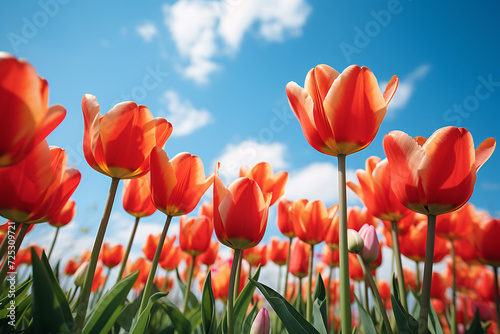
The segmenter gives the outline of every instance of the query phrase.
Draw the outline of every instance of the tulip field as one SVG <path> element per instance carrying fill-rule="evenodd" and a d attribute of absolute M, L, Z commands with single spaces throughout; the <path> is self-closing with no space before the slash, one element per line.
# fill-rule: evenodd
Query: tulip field
<path fill-rule="evenodd" d="M 500 218 L 470 200 L 482 179 L 482 168 L 495 160 L 496 134 L 469 130 L 466 124 L 435 127 L 428 121 L 429 136 L 416 136 L 411 125 L 381 133 L 383 122 L 391 124 L 390 109 L 399 107 L 398 95 L 411 94 L 408 78 L 392 75 L 384 82 L 372 66 L 315 63 L 299 78 L 292 76 L 280 88 L 295 130 L 286 127 L 286 134 L 308 144 L 306 150 L 298 148 L 292 153 L 305 161 L 315 154 L 336 162 L 336 186 L 326 190 L 336 195 L 334 203 L 316 198 L 289 198 L 287 190 L 295 174 L 286 168 L 278 168 L 256 153 L 256 164 L 236 164 L 237 176 L 229 179 L 224 159 L 210 166 L 198 155 L 167 146 L 177 134 L 188 130 L 178 117 L 157 117 L 147 98 L 122 98 L 110 107 L 99 101 L 101 93 L 81 92 L 78 110 L 49 102 L 49 77 L 28 57 L 17 56 L 17 52 L 0 52 L 0 234 L 0 333 L 106 333 L 315 334 L 345 333 L 376 334 L 466 334 L 499 333 L 500 307 L 499 269 L 500 265 Z M 67 246 L 65 228 L 93 217 L 86 204 L 80 204 L 76 193 L 94 179 L 86 177 L 87 168 L 109 188 L 105 195 L 96 184 L 92 196 L 108 199 L 96 208 L 98 219 L 88 224 L 97 228 L 81 233 L 93 245 L 88 249 Z M 229 16 L 252 4 L 230 4 L 213 18 L 209 5 L 185 0 L 163 8 L 171 25 L 174 14 L 202 8 L 206 22 L 221 21 L 218 32 L 224 37 L 224 24 L 238 25 Z M 75 111 L 81 116 L 83 129 L 78 148 L 51 146 L 52 136 Z M 110 236 L 114 213 L 123 209 L 133 227 L 126 231 L 126 242 L 116 243 Z M 399 8 L 390 1 L 384 9 L 370 14 L 379 27 L 397 18 Z M 161 234 L 143 230 L 144 222 L 153 215 L 161 219 Z M 31 237 L 37 229 L 50 226 L 50 246 Z M 141 87 L 149 93 L 152 80 L 164 80 L 149 69 Z M 354 45 L 362 52 L 356 41 L 371 36 L 367 23 L 365 30 L 355 28 Z M 45 12 L 65 9 L 56 0 L 40 4 Z M 481 78 L 481 91 L 493 93 L 498 83 L 489 77 L 490 86 Z M 369 147 L 380 144 L 381 157 L 365 153 Z M 157 33 L 150 27 L 142 35 L 148 44 Z M 259 33 L 266 37 L 278 28 L 264 25 Z M 84 167 L 73 162 L 73 151 L 81 152 Z M 352 161 L 362 160 L 365 166 L 353 172 Z M 322 184 L 300 184 L 305 189 L 326 187 Z M 212 60 L 196 54 L 192 63 Z M 216 33 L 208 22 L 203 31 Z M 307 18 L 309 8 L 305 4 L 301 9 Z M 194 20 L 190 29 L 205 23 Z M 345 42 L 339 48 L 347 58 Z M 206 80 L 196 71 L 196 80 Z M 218 142 L 215 135 L 205 141 Z M 353 196 L 360 206 L 351 205 Z"/>

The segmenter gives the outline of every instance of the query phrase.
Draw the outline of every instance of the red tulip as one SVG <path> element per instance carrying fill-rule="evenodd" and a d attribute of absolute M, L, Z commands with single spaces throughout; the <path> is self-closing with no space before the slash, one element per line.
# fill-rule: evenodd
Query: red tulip
<path fill-rule="evenodd" d="M 150 184 L 152 199 L 157 209 L 170 216 L 179 216 L 190 213 L 197 205 L 203 195 L 213 182 L 213 175 L 206 177 L 204 171 L 203 164 L 200 158 L 194 155 L 187 153 L 180 153 L 170 160 L 165 151 L 159 148 L 154 148 L 151 154 L 151 163 Z"/>
<path fill-rule="evenodd" d="M 433 272 L 432 275 L 432 281 L 430 294 L 431 298 L 442 299 L 444 299 L 447 287 L 448 287 L 445 279 L 441 274 L 437 272 Z"/>
<path fill-rule="evenodd" d="M 144 254 L 149 261 L 153 261 L 154 256 L 159 242 L 160 234 L 156 235 L 150 234 L 147 239 L 142 249 Z M 171 237 L 166 237 L 160 256 L 159 261 L 162 262 L 167 256 L 177 236 Z"/>
<path fill-rule="evenodd" d="M 151 200 L 151 193 L 147 181 L 149 174 L 145 175 L 137 178 L 125 180 L 124 179 L 123 196 L 122 200 L 125 211 L 137 218 L 147 217 L 153 214 L 156 210 L 156 208 Z"/>
<path fill-rule="evenodd" d="M 383 220 L 394 221 L 398 221 L 410 213 L 410 210 L 403 206 L 394 193 L 391 186 L 391 175 L 387 158 L 383 160 L 377 157 L 373 156 L 366 160 L 366 171 L 359 169 L 356 172 L 360 184 L 358 185 L 351 181 L 347 181 L 347 185 L 361 198 L 371 215 Z"/>
<path fill-rule="evenodd" d="M 0 167 L 11 166 L 21 161 L 61 123 L 66 114 L 65 108 L 59 104 L 48 108 L 48 85 L 46 80 L 39 77 L 34 67 L 26 61 L 17 59 L 8 53 L 0 52 L 0 94 L 2 122 L 0 122 Z"/>
<path fill-rule="evenodd" d="M 76 213 L 75 202 L 72 200 L 68 200 L 61 210 L 57 216 L 49 221 L 47 222 L 51 225 L 59 228 L 68 224 L 72 221 Z"/>
<path fill-rule="evenodd" d="M 137 270 L 139 270 L 139 275 L 135 283 L 134 284 L 134 288 L 141 289 L 143 289 L 145 283 L 146 283 L 151 267 L 151 265 L 146 259 L 142 258 L 138 258 L 134 263 L 130 264 L 127 271 L 128 273 L 132 273 L 136 271 Z"/>
<path fill-rule="evenodd" d="M 180 216 L 180 222 L 179 243 L 182 250 L 188 254 L 194 256 L 200 255 L 208 250 L 213 232 L 213 226 L 211 220 L 205 216 L 201 216 L 194 218 L 188 218 L 185 216 Z"/>
<path fill-rule="evenodd" d="M 243 252 L 243 259 L 244 259 L 249 263 L 250 267 L 256 267 L 260 264 L 261 266 L 265 266 L 267 264 L 268 256 L 267 250 L 268 251 L 267 245 L 258 245 L 251 248 L 245 249 Z"/>
<path fill-rule="evenodd" d="M 356 254 L 350 253 L 349 254 L 349 277 L 354 280 L 359 282 L 364 280 L 364 273 L 362 267 Z"/>
<path fill-rule="evenodd" d="M 70 258 L 66 264 L 64 271 L 65 274 L 70 276 L 74 274 L 75 274 L 81 263 L 74 261 L 76 260 L 71 259 Z"/>
<path fill-rule="evenodd" d="M 402 131 L 392 131 L 384 137 L 384 150 L 389 161 L 391 172 L 391 184 L 396 195 L 403 205 L 414 211 L 429 215 L 438 215 L 456 210 L 464 205 L 471 196 L 476 180 L 476 172 L 488 159 L 494 151 L 496 143 L 493 138 L 487 138 L 474 152 L 474 145 L 471 134 L 464 128 L 446 127 L 436 131 L 429 139 L 418 137 L 413 139 Z"/>
<path fill-rule="evenodd" d="M 263 193 L 256 181 L 245 177 L 239 178 L 233 182 L 226 188 L 219 176 L 219 163 L 217 163 L 215 172 L 214 195 L 213 199 L 214 213 L 214 227 L 218 240 L 223 244 L 233 249 L 242 249 L 250 248 L 258 244 L 262 239 L 266 230 L 269 207 L 272 195 Z"/>
<path fill-rule="evenodd" d="M 153 148 L 162 148 L 172 132 L 172 125 L 163 118 L 154 118 L 147 107 L 133 102 L 123 102 L 116 105 L 103 116 L 100 112 L 100 107 L 95 96 L 86 93 L 82 100 L 82 107 L 85 125 L 83 151 L 88 164 L 97 171 L 113 178 L 125 179 L 134 178 L 146 174 L 149 170 L 149 156 Z"/>
<path fill-rule="evenodd" d="M 159 262 L 159 263 L 162 268 L 168 271 L 175 270 L 176 268 L 179 264 L 182 258 L 182 254 L 183 254 L 180 248 L 176 246 L 172 245 L 169 250 L 164 257 L 165 258 Z M 162 253 L 161 258 L 163 257 Z"/>
<path fill-rule="evenodd" d="M 323 245 L 322 259 L 323 263 L 330 267 L 338 267 L 339 265 L 339 251 L 337 250 L 332 250 L 332 248 L 327 245 Z"/>
<path fill-rule="evenodd" d="M 309 202 L 305 200 L 298 200 L 293 203 L 291 211 L 293 220 L 295 235 L 301 240 L 311 245 L 314 245 L 324 241 L 327 232 L 338 209 L 338 205 L 334 205 L 327 210 L 323 202 L 318 200 Z"/>
<path fill-rule="evenodd" d="M 55 147 L 49 147 L 44 139 L 31 152 L 24 160 L 12 166 L 0 168 L 0 210 L 0 215 L 18 223 L 35 223 L 48 221 L 56 217 L 75 190 L 80 181 L 81 175 L 77 169 L 66 169 L 67 157 L 65 150 Z"/>
<path fill-rule="evenodd" d="M 220 245 L 217 241 L 210 239 L 210 244 L 208 248 L 204 253 L 200 254 L 197 258 L 199 259 L 200 263 L 202 263 L 208 266 L 212 266 L 215 263 L 219 249 Z"/>
<path fill-rule="evenodd" d="M 351 154 L 361 150 L 369 145 L 374 138 L 385 115 L 389 103 L 397 88 L 398 79 L 395 75 L 388 84 L 384 94 L 380 91 L 377 81 L 370 69 L 353 65 L 348 67 L 340 74 L 332 68 L 326 65 L 319 65 L 310 70 L 305 80 L 305 85 L 303 89 L 294 82 L 287 83 L 286 90 L 291 108 L 301 124 L 302 130 L 307 140 L 312 147 L 323 153 L 334 156 Z"/>
<path fill-rule="evenodd" d="M 247 177 L 256 181 L 264 194 L 271 193 L 272 197 L 270 205 L 272 205 L 284 194 L 285 186 L 289 176 L 287 172 L 282 171 L 273 175 L 273 171 L 271 165 L 266 162 L 262 162 L 257 164 L 251 169 L 247 166 L 241 166 L 239 176 L 242 177 Z"/>
<path fill-rule="evenodd" d="M 420 220 L 416 225 L 412 225 L 407 233 L 400 237 L 400 248 L 401 254 L 417 262 L 424 262 L 425 258 L 427 229 L 427 221 L 425 216 L 421 216 Z M 434 257 L 433 262 L 436 263 L 441 261 L 445 256 L 449 254 L 449 248 L 446 240 L 436 236 L 434 246 Z"/>
<path fill-rule="evenodd" d="M 270 239 L 269 250 L 269 259 L 279 266 L 282 266 L 286 264 L 286 262 L 288 255 L 289 244 L 289 240 L 281 240 L 276 237 L 271 237 Z"/>
<path fill-rule="evenodd" d="M 476 215 L 474 206 L 472 204 L 468 203 L 458 210 L 447 214 L 440 215 L 436 220 L 436 234 L 443 238 L 450 240 L 462 239 L 464 237 L 469 234 L 469 228 L 474 219 Z"/>
<path fill-rule="evenodd" d="M 124 250 L 123 246 L 119 244 L 113 247 L 111 247 L 108 243 L 104 243 L 102 247 L 102 249 L 100 253 L 100 258 L 102 262 L 106 267 L 111 268 L 112 268 L 120 264 L 123 259 L 124 255 Z"/>
<path fill-rule="evenodd" d="M 199 210 L 199 216 L 205 216 L 209 218 L 211 222 L 212 220 L 213 222 L 213 202 L 207 202 L 207 201 L 203 203 L 202 204 Z"/>
<path fill-rule="evenodd" d="M 289 269 L 290 273 L 297 277 L 302 278 L 308 275 L 309 259 L 309 255 L 311 248 L 308 244 L 300 240 L 296 240 L 292 246 L 292 250 L 289 265 Z"/>
<path fill-rule="evenodd" d="M 282 234 L 290 238 L 295 238 L 295 233 L 293 227 L 293 219 L 291 213 L 291 208 L 293 203 L 284 198 L 278 201 L 277 210 L 277 216 L 276 220 L 279 229 Z"/>
<path fill-rule="evenodd" d="M 477 258 L 483 263 L 496 267 L 500 267 L 500 243 L 498 243 L 498 239 L 500 236 L 500 219 L 495 219 L 492 218 L 488 219 L 484 219 L 474 224 L 472 228 L 474 232 L 469 235 L 469 239 L 475 250 Z"/>
<path fill-rule="evenodd" d="M 362 209 L 356 206 L 352 207 L 349 207 L 347 213 L 347 225 L 348 229 L 352 229 L 358 232 L 364 224 L 367 224 L 376 227 L 378 224 L 378 220 L 369 213 L 366 207 L 362 208 Z"/>
<path fill-rule="evenodd" d="M 102 275 L 103 266 L 97 266 L 94 275 L 91 288 L 91 292 L 96 292 L 103 284 L 105 280 L 105 276 Z"/>

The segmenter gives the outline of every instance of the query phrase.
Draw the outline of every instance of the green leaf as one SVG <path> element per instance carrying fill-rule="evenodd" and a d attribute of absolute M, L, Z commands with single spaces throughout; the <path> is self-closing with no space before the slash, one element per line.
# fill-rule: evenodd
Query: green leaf
<path fill-rule="evenodd" d="M 191 334 L 192 330 L 191 324 L 189 321 L 179 310 L 173 303 L 166 299 L 162 299 L 161 303 L 160 303 L 168 315 L 175 329 L 178 334 Z M 137 332 L 138 334 L 143 332 Z"/>
<path fill-rule="evenodd" d="M 249 279 L 262 293 L 280 318 L 286 328 L 290 333 L 299 334 L 307 334 L 320 333 L 303 317 L 302 317 L 292 305 L 278 293 L 271 288 L 252 279 Z"/>
<path fill-rule="evenodd" d="M 54 275 L 46 257 L 45 252 L 42 252 L 41 259 L 39 259 L 37 254 L 32 247 L 31 253 L 33 273 L 32 296 L 32 308 L 33 320 L 32 325 L 35 333 L 63 333 L 68 332 L 73 325 L 73 318 L 67 300 Z"/>
<path fill-rule="evenodd" d="M 140 334 L 144 333 L 147 327 L 149 319 L 151 309 L 155 302 L 159 299 L 167 295 L 168 294 L 158 292 L 153 295 L 149 298 L 147 306 L 139 316 L 138 319 L 133 325 L 130 331 L 130 334 Z"/>
<path fill-rule="evenodd" d="M 479 311 L 477 308 L 470 326 L 465 332 L 464 334 L 486 334 L 487 332 L 487 330 L 486 329 L 482 327 L 479 315 Z"/>
<path fill-rule="evenodd" d="M 126 304 L 124 308 L 121 311 L 116 321 L 117 324 L 128 332 L 129 332 L 132 326 L 133 320 L 138 312 L 141 303 L 144 289 L 139 294 L 136 299 L 135 299 L 130 303 Z"/>
<path fill-rule="evenodd" d="M 319 300 L 315 300 L 313 304 L 313 326 L 317 329 L 320 334 L 328 334 L 327 328 L 324 322 L 325 319 L 322 314 L 322 308 L 326 308 L 326 303 L 325 301 L 321 302 Z"/>
<path fill-rule="evenodd" d="M 376 328 L 370 315 L 364 308 L 362 304 L 357 297 L 356 295 L 355 297 L 359 312 L 361 323 L 363 327 L 364 331 L 365 334 L 377 334 Z"/>
<path fill-rule="evenodd" d="M 244 321 L 243 322 L 241 330 L 241 333 L 246 334 L 250 333 L 251 328 L 259 310 L 258 308 L 258 304 L 256 303 L 255 303 L 252 308 L 248 315 L 246 316 Z"/>
<path fill-rule="evenodd" d="M 201 312 L 202 326 L 205 333 L 215 333 L 217 323 L 216 314 L 215 300 L 212 288 L 211 281 L 211 271 L 209 271 L 206 277 L 204 282 L 201 300 Z"/>
<path fill-rule="evenodd" d="M 189 293 L 188 302 L 188 309 L 193 309 L 198 307 L 199 305 L 199 303 L 195 295 L 191 292 Z M 178 283 L 180 288 L 182 292 L 183 297 L 185 297 L 186 291 L 186 286 L 182 280 L 181 280 L 177 267 L 176 268 L 176 274 Z"/>
<path fill-rule="evenodd" d="M 393 276 L 392 285 L 391 301 L 392 303 L 393 311 L 396 321 L 399 333 L 404 333 L 418 334 L 418 321 L 411 316 L 403 307 L 399 300 L 398 295 L 398 290 L 396 281 L 395 276 Z"/>
<path fill-rule="evenodd" d="M 321 328 L 324 328 L 326 334 L 328 327 L 327 309 L 326 300 L 326 290 L 324 286 L 323 280 L 319 272 L 317 277 L 315 289 L 313 294 L 313 317 L 315 328 L 322 332 Z M 315 304 L 317 304 L 318 309 L 316 313 L 314 310 Z M 321 320 L 323 322 L 323 326 L 319 326 Z"/>
<path fill-rule="evenodd" d="M 429 330 L 432 334 L 444 334 L 439 318 L 436 313 L 432 306 L 432 302 L 429 305 L 429 320 L 428 324 Z M 420 296 L 421 295 L 416 292 L 410 287 L 410 289 L 409 289 L 413 296 L 416 302 L 415 303 L 412 313 L 415 318 L 419 317 L 420 313 Z"/>
<path fill-rule="evenodd" d="M 0 319 L 5 318 L 10 311 L 8 308 L 11 304 L 11 301 L 15 301 L 13 303 L 17 308 L 19 303 L 26 295 L 31 285 L 32 281 L 31 279 L 28 279 L 22 283 L 18 286 L 17 286 L 15 290 L 11 292 L 9 285 L 10 285 L 11 279 L 9 278 L 4 282 L 9 283 L 5 288 L 7 289 L 4 291 L 8 292 L 2 300 L 0 300 Z M 15 280 L 16 276 L 11 276 Z"/>
<path fill-rule="evenodd" d="M 109 332 L 119 315 L 125 302 L 127 296 L 138 277 L 139 272 L 138 270 L 122 279 L 111 288 L 97 303 L 87 318 L 83 330 L 82 334 L 93 333 L 100 333 L 104 334 Z"/>

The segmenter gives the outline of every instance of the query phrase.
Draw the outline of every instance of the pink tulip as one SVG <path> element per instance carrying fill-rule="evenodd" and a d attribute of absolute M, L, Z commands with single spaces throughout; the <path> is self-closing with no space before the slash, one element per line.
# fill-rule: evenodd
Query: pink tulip
<path fill-rule="evenodd" d="M 375 227 L 371 225 L 364 224 L 359 231 L 359 235 L 360 235 L 364 242 L 364 246 L 360 253 L 363 259 L 368 263 L 370 263 L 376 260 L 379 254 L 379 247 L 380 247 L 378 238 L 376 232 Z"/>
<path fill-rule="evenodd" d="M 266 308 L 262 308 L 257 315 L 252 325 L 251 329 L 250 334 L 269 334 L 270 332 L 270 319 L 269 314 Z"/>

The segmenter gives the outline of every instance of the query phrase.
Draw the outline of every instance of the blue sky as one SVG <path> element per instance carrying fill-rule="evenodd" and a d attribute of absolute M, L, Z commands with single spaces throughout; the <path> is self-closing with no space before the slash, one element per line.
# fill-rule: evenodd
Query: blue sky
<path fill-rule="evenodd" d="M 141 2 L 42 0 L 38 2 L 4 2 L 0 14 L 0 49 L 29 60 L 50 85 L 50 104 L 60 103 L 67 108 L 67 115 L 62 124 L 48 137 L 49 143 L 67 149 L 70 165 L 82 171 L 82 182 L 73 197 L 77 203 L 77 216 L 58 242 L 56 253 L 62 256 L 91 247 L 104 206 L 110 179 L 96 172 L 87 165 L 82 153 L 83 119 L 80 104 L 85 92 L 97 96 L 103 113 L 120 101 L 133 100 L 148 107 L 155 116 L 168 118 L 175 130 L 164 148 L 170 157 L 184 151 L 201 156 L 207 173 L 213 173 L 215 161 L 221 161 L 227 182 L 234 178 L 241 164 L 252 165 L 260 161 L 269 161 L 276 171 L 286 170 L 291 173 L 286 195 L 289 199 L 321 199 L 331 205 L 337 200 L 336 159 L 317 152 L 307 143 L 286 99 L 285 86 L 291 80 L 303 85 L 307 72 L 317 64 L 325 63 L 340 71 L 352 64 L 368 66 L 382 84 L 398 74 L 400 86 L 374 141 L 367 149 L 348 157 L 347 164 L 350 178 L 371 154 L 383 157 L 382 138 L 388 131 L 399 129 L 413 136 L 429 136 L 438 128 L 451 125 L 463 126 L 470 130 L 477 145 L 489 136 L 500 138 L 500 78 L 499 3 L 494 1 L 464 2 L 371 1 L 341 2 L 298 0 L 256 0 Z M 472 203 L 499 218 L 500 178 L 498 174 L 500 155 L 496 151 L 479 172 Z M 126 243 L 134 220 L 121 209 L 121 186 L 107 235 L 110 241 Z M 164 219 L 163 213 L 156 213 L 140 225 L 138 240 L 144 240 L 148 233 L 160 233 Z M 50 226 L 41 225 L 28 236 L 29 240 L 49 247 L 54 231 Z M 274 208 L 270 215 L 266 238 L 277 233 Z M 361 205 L 351 192 L 350 204 Z M 134 249 L 139 256 L 139 243 Z"/>

